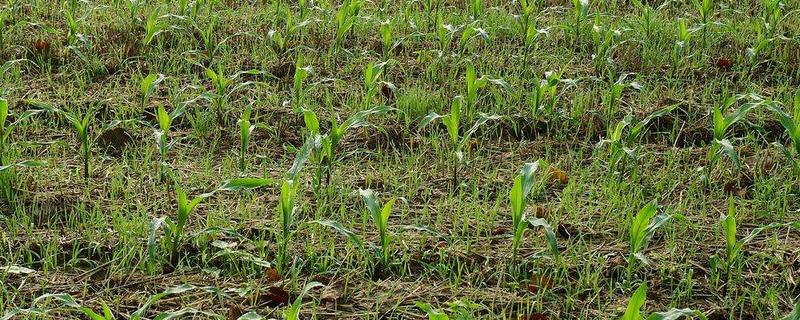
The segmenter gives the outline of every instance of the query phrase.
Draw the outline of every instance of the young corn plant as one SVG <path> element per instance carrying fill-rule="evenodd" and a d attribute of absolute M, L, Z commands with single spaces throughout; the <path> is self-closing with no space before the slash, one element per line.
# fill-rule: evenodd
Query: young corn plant
<path fill-rule="evenodd" d="M 387 86 L 390 90 L 395 91 L 396 87 L 390 82 L 380 80 L 384 72 L 387 62 L 376 63 L 370 62 L 364 72 L 364 77 L 366 92 L 364 103 L 365 106 L 370 106 L 374 101 L 376 95 L 381 86 Z"/>
<path fill-rule="evenodd" d="M 519 24 L 523 42 L 524 54 L 524 66 L 528 66 L 528 61 L 531 48 L 534 45 L 535 41 L 539 34 L 537 20 L 538 14 L 537 10 L 542 7 L 542 0 L 518 0 L 520 8 L 520 14 L 517 18 Z"/>
<path fill-rule="evenodd" d="M 672 55 L 672 64 L 671 73 L 674 77 L 676 73 L 681 64 L 681 61 L 687 57 L 685 52 L 686 48 L 690 45 L 691 35 L 687 28 L 686 23 L 684 19 L 679 19 L 678 26 L 677 39 L 674 45 Z"/>
<path fill-rule="evenodd" d="M 731 142 L 726 137 L 731 126 L 744 118 L 749 111 L 759 105 L 759 103 L 746 103 L 727 115 L 723 114 L 735 105 L 740 98 L 725 93 L 722 100 L 713 106 L 713 140 L 707 156 L 708 160 L 705 180 L 709 179 L 710 170 L 715 167 L 719 159 L 720 153 L 723 153 L 732 160 L 737 171 L 740 170 L 741 165 L 739 161 L 738 156 Z"/>
<path fill-rule="evenodd" d="M 646 264 L 647 260 L 641 251 L 645 248 L 656 229 L 672 218 L 670 215 L 663 214 L 656 216 L 657 210 L 657 206 L 655 202 L 650 202 L 636 214 L 629 226 L 629 239 L 630 245 L 627 270 L 628 278 L 630 282 L 636 258 Z"/>
<path fill-rule="evenodd" d="M 289 308 L 283 312 L 283 319 L 288 320 L 300 320 L 300 311 L 303 299 L 309 291 L 317 287 L 324 286 L 318 282 L 310 282 L 304 286 L 301 292 L 295 299 Z M 252 319 L 261 319 L 261 317 L 255 317 Z M 240 317 L 239 319 L 246 320 Z"/>
<path fill-rule="evenodd" d="M 487 32 L 483 29 L 478 26 L 478 21 L 474 21 L 468 25 L 464 26 L 460 26 L 461 34 L 459 42 L 461 51 L 461 56 L 465 56 L 465 54 L 468 48 L 470 43 L 477 38 L 481 38 L 485 43 L 489 43 L 489 36 Z"/>
<path fill-rule="evenodd" d="M 624 170 L 626 162 L 624 160 L 629 157 L 632 161 L 638 161 L 636 142 L 649 123 L 656 119 L 666 115 L 673 111 L 678 105 L 673 105 L 658 110 L 650 114 L 642 120 L 638 121 L 630 114 L 627 115 L 613 127 L 609 127 L 607 137 L 596 144 L 597 149 L 608 145 L 609 152 L 608 161 L 610 169 Z"/>
<path fill-rule="evenodd" d="M 267 178 L 238 178 L 226 181 L 219 187 L 209 192 L 198 195 L 190 200 L 184 190 L 178 187 L 176 190 L 177 214 L 174 220 L 169 216 L 154 218 L 152 219 L 149 226 L 149 232 L 147 244 L 147 257 L 148 255 L 147 268 L 149 273 L 153 274 L 155 270 L 157 244 L 156 246 L 156 233 L 163 226 L 165 229 L 163 244 L 168 248 L 169 258 L 169 263 L 174 267 L 178 266 L 179 258 L 179 251 L 185 236 L 185 229 L 188 219 L 197 206 L 203 201 L 220 191 L 234 191 L 259 188 L 271 184 L 271 180 Z"/>
<path fill-rule="evenodd" d="M 335 46 L 333 47 L 339 48 L 342 46 L 345 35 L 351 30 L 358 18 L 358 15 L 363 5 L 363 0 L 346 0 L 340 5 L 335 17 L 336 26 L 335 41 Z"/>
<path fill-rule="evenodd" d="M 297 59 L 295 63 L 295 70 L 293 78 L 294 81 L 292 106 L 294 111 L 297 112 L 301 110 L 303 101 L 302 100 L 305 95 L 305 89 L 303 83 L 306 78 L 313 73 L 313 67 L 309 65 L 304 65 L 304 59 L 302 55 L 298 55 Z"/>
<path fill-rule="evenodd" d="M 589 10 L 591 6 L 591 0 L 572 0 L 573 6 L 573 21 L 572 30 L 574 35 L 573 44 L 574 49 L 579 47 L 581 35 L 581 30 L 583 27 L 583 25 L 588 18 Z"/>
<path fill-rule="evenodd" d="M 701 31 L 703 48 L 707 48 L 707 36 L 713 17 L 714 11 L 713 13 L 714 5 L 713 0 L 692 0 L 693 5 L 697 11 L 699 15 L 701 23 L 699 27 Z"/>
<path fill-rule="evenodd" d="M 379 31 L 382 43 L 383 53 L 383 59 L 388 60 L 391 56 L 391 52 L 395 46 L 393 35 L 394 24 L 393 20 L 390 19 L 385 21 L 380 24 Z"/>
<path fill-rule="evenodd" d="M 548 165 L 542 160 L 539 161 L 531 163 L 526 163 L 514 180 L 513 186 L 509 193 L 509 202 L 511 207 L 512 215 L 513 236 L 512 241 L 512 262 L 516 262 L 523 234 L 529 225 L 545 227 L 546 233 L 546 237 L 551 251 L 555 256 L 559 255 L 553 230 L 547 222 L 543 219 L 538 219 L 534 217 L 525 218 L 525 210 L 529 196 L 532 192 L 537 193 L 541 185 L 541 179 L 536 179 L 535 175 L 540 167 Z"/>
<path fill-rule="evenodd" d="M 791 165 L 795 175 L 800 175 L 800 89 L 798 89 L 794 96 L 793 103 L 793 114 L 789 115 L 781 109 L 779 104 L 772 102 L 766 104 L 767 108 L 775 114 L 787 133 L 790 139 L 790 148 L 787 148 L 783 143 L 775 142 L 773 144 L 782 151 L 782 152 Z"/>
<path fill-rule="evenodd" d="M 388 220 L 392 212 L 394 204 L 397 199 L 393 198 L 389 200 L 382 206 L 380 204 L 373 190 L 369 189 L 363 190 L 360 189 L 359 191 L 371 216 L 373 223 L 378 232 L 379 238 L 379 257 L 380 265 L 384 268 L 388 267 L 391 260 L 391 248 L 392 238 L 388 231 Z"/>
<path fill-rule="evenodd" d="M 490 84 L 499 85 L 503 90 L 510 91 L 511 87 L 506 81 L 501 78 L 491 78 L 485 74 L 478 79 L 474 65 L 469 61 L 466 68 L 466 74 L 465 78 L 466 86 L 466 92 L 465 101 L 467 109 L 465 114 L 467 122 L 472 122 L 474 115 L 477 111 L 477 106 L 479 90 L 484 88 Z"/>
<path fill-rule="evenodd" d="M 64 13 L 64 19 L 66 23 L 67 27 L 67 45 L 71 46 L 74 45 L 78 38 L 79 32 L 80 22 L 87 17 L 78 17 L 78 0 L 64 0 L 62 3 L 62 10 Z"/>
<path fill-rule="evenodd" d="M 28 104 L 35 106 L 42 110 L 57 114 L 64 117 L 71 125 L 78 136 L 80 143 L 80 153 L 83 164 L 83 176 L 87 183 L 88 182 L 90 170 L 90 164 L 91 142 L 89 130 L 94 114 L 94 105 L 91 105 L 82 117 L 79 115 L 63 110 L 55 108 L 45 103 L 32 101 L 28 101 Z"/>
<path fill-rule="evenodd" d="M 732 281 L 733 270 L 738 267 L 741 256 L 741 252 L 744 246 L 765 230 L 781 225 L 776 223 L 754 229 L 745 237 L 737 240 L 737 227 L 735 207 L 735 203 L 733 197 L 729 197 L 728 213 L 721 217 L 722 232 L 726 243 L 726 256 L 725 263 L 728 275 L 728 282 L 731 283 Z"/>
<path fill-rule="evenodd" d="M 653 313 L 646 317 L 641 314 L 641 309 L 644 305 L 646 301 L 647 283 L 642 283 L 633 294 L 627 305 L 626 310 L 621 319 L 624 320 L 674 320 L 683 317 L 690 318 L 695 317 L 702 320 L 706 320 L 707 318 L 702 312 L 687 308 L 683 309 L 674 308 L 664 312 L 659 312 Z"/>
<path fill-rule="evenodd" d="M 165 21 L 166 17 L 160 15 L 160 10 L 157 8 L 150 13 L 145 21 L 144 28 L 145 34 L 142 40 L 142 45 L 143 49 L 148 48 L 152 43 L 157 35 L 161 34 L 169 29 L 169 24 Z"/>
<path fill-rule="evenodd" d="M 279 219 L 281 228 L 281 232 L 279 240 L 279 250 L 277 256 L 277 264 L 279 272 L 283 274 L 287 271 L 289 260 L 289 254 L 288 249 L 293 232 L 292 228 L 294 224 L 295 214 L 298 209 L 295 204 L 296 197 L 298 186 L 293 180 L 286 180 L 282 182 L 278 206 Z"/>
<path fill-rule="evenodd" d="M 216 55 L 217 50 L 219 49 L 219 45 L 216 41 L 215 35 L 217 34 L 215 30 L 216 25 L 218 20 L 217 15 L 210 15 L 207 23 L 205 27 L 201 28 L 197 23 L 194 24 L 194 28 L 200 36 L 202 41 L 205 55 L 209 64 L 213 62 Z"/>
<path fill-rule="evenodd" d="M 323 135 L 320 131 L 319 119 L 316 113 L 311 110 L 304 110 L 304 119 L 306 127 L 309 131 L 310 135 L 310 141 L 314 141 L 314 156 L 317 167 L 317 176 L 315 184 L 318 189 L 321 184 L 321 178 L 324 174 L 326 185 L 329 184 L 334 164 L 338 161 L 339 146 L 346 133 L 351 129 L 369 125 L 368 116 L 382 114 L 394 110 L 393 108 L 383 105 L 379 105 L 369 109 L 357 112 L 340 124 L 337 117 L 333 112 L 330 121 L 330 131 Z"/>
<path fill-rule="evenodd" d="M 255 128 L 255 125 L 252 125 L 250 120 L 252 111 L 252 106 L 247 106 L 245 110 L 238 121 L 240 142 L 239 151 L 239 172 L 241 176 L 246 172 L 247 162 L 247 148 L 249 144 L 251 134 Z"/>
<path fill-rule="evenodd" d="M 592 27 L 592 38 L 594 46 L 594 52 L 592 55 L 592 60 L 594 64 L 595 72 L 598 74 L 604 74 L 607 68 L 613 68 L 613 62 L 611 59 L 612 51 L 616 44 L 616 40 L 621 36 L 621 32 L 619 30 L 615 30 L 602 26 L 600 20 L 600 15 L 595 16 L 595 21 Z M 613 75 L 613 69 L 607 71 Z"/>
<path fill-rule="evenodd" d="M 162 74 L 150 74 L 141 80 L 139 88 L 140 90 L 140 110 L 144 110 L 146 106 L 147 102 L 150 97 L 155 91 L 157 87 L 166 77 Z"/>
<path fill-rule="evenodd" d="M 449 160 L 452 170 L 452 175 L 451 182 L 454 189 L 458 186 L 458 176 L 460 167 L 468 162 L 464 154 L 464 147 L 469 141 L 472 135 L 484 124 L 490 120 L 500 119 L 500 116 L 492 116 L 481 113 L 479 115 L 479 119 L 475 122 L 471 128 L 462 134 L 461 131 L 461 118 L 463 99 L 460 95 L 454 98 L 450 109 L 450 113 L 446 115 L 440 115 L 434 112 L 426 116 L 420 123 L 419 128 L 423 128 L 435 120 L 440 119 L 442 123 L 446 126 L 450 144 L 452 157 Z"/>
<path fill-rule="evenodd" d="M 10 113 L 9 110 L 9 104 L 7 99 L 0 97 L 0 166 L 5 166 L 7 157 L 6 152 L 9 146 L 9 138 L 16 127 L 27 119 L 39 113 L 37 110 L 27 111 L 15 116 L 17 117 L 13 122 L 7 123 L 7 120 Z"/>
<path fill-rule="evenodd" d="M 479 20 L 483 13 L 483 1 L 481 0 L 469 0 L 469 4 L 470 12 L 471 13 L 470 18 L 474 21 L 475 21 Z"/>
<path fill-rule="evenodd" d="M 185 104 L 184 104 L 168 113 L 163 105 L 159 105 L 156 116 L 158 121 L 158 130 L 155 131 L 155 136 L 157 143 L 160 157 L 159 172 L 159 181 L 166 182 L 169 174 L 168 153 L 170 148 L 174 142 L 169 142 L 169 135 L 171 126 L 175 119 L 184 113 L 185 109 Z"/>
<path fill-rule="evenodd" d="M 236 79 L 245 74 L 252 75 L 257 75 L 264 74 L 263 72 L 255 69 L 245 71 L 241 71 L 236 73 L 230 77 L 227 78 L 221 64 L 219 64 L 216 71 L 210 68 L 205 70 L 206 75 L 213 85 L 215 91 L 207 93 L 207 95 L 211 100 L 214 107 L 214 111 L 219 125 L 224 125 L 226 120 L 226 115 L 225 115 L 230 97 L 239 90 L 254 83 L 253 81 L 242 82 L 232 87 Z"/>
<path fill-rule="evenodd" d="M 544 74 L 544 78 L 538 81 L 538 84 L 534 85 L 533 93 L 529 99 L 529 104 L 532 116 L 537 117 L 541 112 L 545 112 L 548 117 L 552 117 L 555 116 L 555 106 L 558 100 L 557 89 L 561 80 L 560 73 L 550 71 Z"/>
<path fill-rule="evenodd" d="M 752 72 L 755 68 L 761 61 L 760 61 L 764 51 L 766 51 L 773 40 L 768 34 L 769 30 L 764 30 L 770 27 L 769 26 L 765 26 L 759 21 L 754 23 L 754 28 L 756 31 L 756 35 L 753 46 L 752 46 L 747 49 L 747 53 L 749 64 L 749 71 Z"/>

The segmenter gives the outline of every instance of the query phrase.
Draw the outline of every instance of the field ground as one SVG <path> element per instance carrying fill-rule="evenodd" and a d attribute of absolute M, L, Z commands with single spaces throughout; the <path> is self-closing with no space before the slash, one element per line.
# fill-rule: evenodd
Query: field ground
<path fill-rule="evenodd" d="M 800 10 L 799 1 L 598 1 L 462 2 L 458 0 L 302 2 L 211 0 L 179 1 L 7 1 L 0 5 L 0 82 L 9 113 L 1 122 L 0 169 L 0 314 L 3 319 L 269 319 L 374 319 L 530 319 L 660 319 L 658 312 L 679 310 L 696 319 L 798 319 L 800 268 L 800 105 Z"/>

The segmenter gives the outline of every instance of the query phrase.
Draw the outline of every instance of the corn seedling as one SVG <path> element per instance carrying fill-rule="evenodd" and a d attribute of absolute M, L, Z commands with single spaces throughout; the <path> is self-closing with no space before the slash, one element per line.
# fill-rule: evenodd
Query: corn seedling
<path fill-rule="evenodd" d="M 252 125 L 250 119 L 252 111 L 252 106 L 247 106 L 245 110 L 242 115 L 238 121 L 240 142 L 239 151 L 239 170 L 240 174 L 244 174 L 246 170 L 246 154 L 247 148 L 249 144 L 250 139 L 250 135 L 256 126 Z"/>
<path fill-rule="evenodd" d="M 556 103 L 558 98 L 557 91 L 558 84 L 561 81 L 559 73 L 553 71 L 544 73 L 544 78 L 538 81 L 538 84 L 534 85 L 534 90 L 529 99 L 529 104 L 531 111 L 531 113 L 535 118 L 540 112 L 544 111 L 550 117 L 554 116 Z"/>
<path fill-rule="evenodd" d="M 382 206 L 380 204 L 375 194 L 371 189 L 363 190 L 360 189 L 359 191 L 371 216 L 374 226 L 377 230 L 379 235 L 379 252 L 380 262 L 383 267 L 388 267 L 390 260 L 392 238 L 388 231 L 388 220 L 392 212 L 393 206 L 397 199 L 393 198 L 389 200 Z"/>
<path fill-rule="evenodd" d="M 62 10 L 64 13 L 64 19 L 66 23 L 67 27 L 67 44 L 71 46 L 76 42 L 78 37 L 79 31 L 79 20 L 83 20 L 77 16 L 78 0 L 65 0 L 62 4 Z"/>
<path fill-rule="evenodd" d="M 520 8 L 520 14 L 517 18 L 520 28 L 520 32 L 522 36 L 524 52 L 524 65 L 527 66 L 531 49 L 540 33 L 537 22 L 538 14 L 537 10 L 542 6 L 541 0 L 518 0 Z"/>
<path fill-rule="evenodd" d="M 255 83 L 251 81 L 243 82 L 231 87 L 236 79 L 241 76 L 246 74 L 251 75 L 260 75 L 265 73 L 256 69 L 238 72 L 230 77 L 226 77 L 226 76 L 221 64 L 219 64 L 216 71 L 209 68 L 205 70 L 206 77 L 210 80 L 214 87 L 214 91 L 206 94 L 211 100 L 214 107 L 218 125 L 224 125 L 226 117 L 224 113 L 228 104 L 229 97 L 240 89 Z"/>
<path fill-rule="evenodd" d="M 614 64 L 611 58 L 612 52 L 611 52 L 615 45 L 615 40 L 621 36 L 621 32 L 619 30 L 615 30 L 605 27 L 600 24 L 600 17 L 595 15 L 595 20 L 592 29 L 592 38 L 594 46 L 594 53 L 592 54 L 592 58 L 596 73 L 600 74 L 604 71 L 604 67 Z"/>
<path fill-rule="evenodd" d="M 793 114 L 790 115 L 783 111 L 778 104 L 774 102 L 770 102 L 766 104 L 767 108 L 776 114 L 778 119 L 790 138 L 790 148 L 786 148 L 783 143 L 775 142 L 772 144 L 780 149 L 791 165 L 795 174 L 800 175 L 800 152 L 800 89 L 798 89 L 794 96 L 793 103 Z"/>
<path fill-rule="evenodd" d="M 654 20 L 656 13 L 649 3 L 644 3 L 640 0 L 632 0 L 633 4 L 638 8 L 641 13 L 639 20 L 637 23 L 638 28 L 642 31 L 644 38 L 642 42 L 644 46 L 649 43 L 648 39 L 653 39 L 654 33 L 653 35 L 656 21 Z"/>
<path fill-rule="evenodd" d="M 707 37 L 708 29 L 711 24 L 711 19 L 713 19 L 713 13 L 714 5 L 713 0 L 692 0 L 692 2 L 699 15 L 700 19 L 700 29 L 702 33 L 702 39 L 703 47 L 706 48 L 707 46 Z"/>
<path fill-rule="evenodd" d="M 610 84 L 608 89 L 603 97 L 603 106 L 605 110 L 608 121 L 607 126 L 609 127 L 613 126 L 611 122 L 617 113 L 621 102 L 623 91 L 629 87 L 640 91 L 643 87 L 637 82 L 634 81 L 630 82 L 625 82 L 629 74 L 623 74 L 614 82 Z"/>
<path fill-rule="evenodd" d="M 784 0 L 763 0 L 762 20 L 766 29 L 765 32 L 769 38 L 776 36 L 776 31 L 782 19 L 782 10 L 785 5 Z"/>
<path fill-rule="evenodd" d="M 421 310 L 426 313 L 428 320 L 450 320 L 449 316 L 442 310 L 438 309 L 434 309 L 429 303 L 416 302 L 415 305 Z"/>
<path fill-rule="evenodd" d="M 635 259 L 638 259 L 647 265 L 647 260 L 641 252 L 646 246 L 649 240 L 657 229 L 671 218 L 671 216 L 663 214 L 656 216 L 657 210 L 656 202 L 650 202 L 638 212 L 629 225 L 629 231 L 630 251 L 628 259 L 628 279 L 630 281 Z"/>
<path fill-rule="evenodd" d="M 453 157 L 450 161 L 452 169 L 452 185 L 454 189 L 458 184 L 457 176 L 461 165 L 466 160 L 463 152 L 464 147 L 471 137 L 478 129 L 481 126 L 490 120 L 500 119 L 500 116 L 492 116 L 480 113 L 478 119 L 469 130 L 461 135 L 461 118 L 463 99 L 461 96 L 456 96 L 452 102 L 449 114 L 445 115 L 440 115 L 434 112 L 426 116 L 420 123 L 419 128 L 423 128 L 435 120 L 440 118 L 442 123 L 446 126 L 451 146 L 451 153 Z"/>
<path fill-rule="evenodd" d="M 647 287 L 646 283 L 642 283 L 634 293 L 628 302 L 626 310 L 621 319 L 624 320 L 675 320 L 684 317 L 688 318 L 697 317 L 698 319 L 705 320 L 706 316 L 702 312 L 686 308 L 687 309 L 671 309 L 665 312 L 658 312 L 651 314 L 645 318 L 641 313 L 641 309 L 644 305 L 647 299 L 646 293 L 647 291 Z"/>
<path fill-rule="evenodd" d="M 341 47 L 343 41 L 345 36 L 351 29 L 357 20 L 358 19 L 358 15 L 363 5 L 363 0 L 346 0 L 340 5 L 335 17 L 336 26 L 335 41 L 335 47 Z"/>
<path fill-rule="evenodd" d="M 181 115 L 182 115 L 185 109 L 185 104 L 176 108 L 171 112 L 168 113 L 165 109 L 163 105 L 159 105 L 157 112 L 157 117 L 159 128 L 155 133 L 156 140 L 157 140 L 160 158 L 159 173 L 159 177 L 162 182 L 166 181 L 169 169 L 168 160 L 168 152 L 172 143 L 168 143 L 169 135 L 171 126 L 174 120 Z"/>
<path fill-rule="evenodd" d="M 756 31 L 756 35 L 753 46 L 752 46 L 747 49 L 747 53 L 749 64 L 749 68 L 750 72 L 760 63 L 760 59 L 764 52 L 769 46 L 773 39 L 768 34 L 769 30 L 764 30 L 770 27 L 768 26 L 764 26 L 760 21 L 754 22 L 754 28 Z"/>
<path fill-rule="evenodd" d="M 483 4 L 482 0 L 469 0 L 469 6 L 471 14 L 470 18 L 474 21 L 478 20 L 481 16 L 483 12 Z"/>
<path fill-rule="evenodd" d="M 288 265 L 288 248 L 292 234 L 292 227 L 294 223 L 294 219 L 296 212 L 298 209 L 295 204 L 295 197 L 297 193 L 297 184 L 291 180 L 285 180 L 282 184 L 279 198 L 278 209 L 281 228 L 281 236 L 279 240 L 278 265 L 278 269 L 281 273 L 285 272 Z"/>
<path fill-rule="evenodd" d="M 293 78 L 294 82 L 293 93 L 293 109 L 296 112 L 302 108 L 302 97 L 303 99 L 305 88 L 304 90 L 303 82 L 307 77 L 313 73 L 313 67 L 309 65 L 304 65 L 304 59 L 302 55 L 298 55 L 297 59 L 295 63 L 295 70 Z"/>
<path fill-rule="evenodd" d="M 387 59 L 391 56 L 391 52 L 394 46 L 393 41 L 394 41 L 393 36 L 393 20 L 386 20 L 380 24 L 379 32 L 383 47 L 383 58 Z"/>
<path fill-rule="evenodd" d="M 377 92 L 380 88 L 380 86 L 387 86 L 390 90 L 395 91 L 396 87 L 390 82 L 380 80 L 384 72 L 387 62 L 376 63 L 370 62 L 364 72 L 364 77 L 366 92 L 364 103 L 365 107 L 371 105 Z"/>
<path fill-rule="evenodd" d="M 597 143 L 597 149 L 607 145 L 609 149 L 609 159 L 608 161 L 610 168 L 617 168 L 625 157 L 627 155 L 630 159 L 634 161 L 638 160 L 634 144 L 639 137 L 650 122 L 672 112 L 678 105 L 673 105 L 658 110 L 652 113 L 640 121 L 636 121 L 631 114 L 627 115 L 614 126 L 609 128 L 606 138 Z"/>
<path fill-rule="evenodd" d="M 168 30 L 169 24 L 164 21 L 166 17 L 160 15 L 160 10 L 157 8 L 150 13 L 145 21 L 144 30 L 145 34 L 142 40 L 142 44 L 143 48 L 148 48 L 157 35 Z"/>
<path fill-rule="evenodd" d="M 477 109 L 477 106 L 479 90 L 490 84 L 498 85 L 503 89 L 510 92 L 510 86 L 506 81 L 501 78 L 491 78 L 485 74 L 478 79 L 474 65 L 469 61 L 466 68 L 466 74 L 465 78 L 466 86 L 465 88 L 466 92 L 465 101 L 467 109 L 466 112 L 466 122 L 472 122 L 475 113 Z"/>
<path fill-rule="evenodd" d="M 469 44 L 475 39 L 479 38 L 488 43 L 489 41 L 489 36 L 487 32 L 483 29 L 477 26 L 477 20 L 468 25 L 461 27 L 460 46 L 461 51 L 461 55 L 464 56 Z"/>
<path fill-rule="evenodd" d="M 71 125 L 78 136 L 80 143 L 80 152 L 83 164 L 83 177 L 88 182 L 90 166 L 91 138 L 90 140 L 89 130 L 94 113 L 94 105 L 91 105 L 82 117 L 73 113 L 63 110 L 55 108 L 42 102 L 28 101 L 28 104 L 35 106 L 42 110 L 55 113 L 64 117 Z"/>
<path fill-rule="evenodd" d="M 156 260 L 156 232 L 164 225 L 165 231 L 163 244 L 169 249 L 169 262 L 174 268 L 178 263 L 178 253 L 183 240 L 185 227 L 189 217 L 194 210 L 202 201 L 220 191 L 234 191 L 259 188 L 271 184 L 271 180 L 267 178 L 238 178 L 226 181 L 219 187 L 209 192 L 201 194 L 189 200 L 184 190 L 180 188 L 176 188 L 177 215 L 175 216 L 175 220 L 167 216 L 163 217 L 153 218 L 150 223 L 147 245 L 147 266 L 148 272 L 153 273 Z"/>
<path fill-rule="evenodd" d="M 772 228 L 781 225 L 776 223 L 754 229 L 745 237 L 737 240 L 737 225 L 734 199 L 730 196 L 727 215 L 722 216 L 720 221 L 724 238 L 726 243 L 726 265 L 728 272 L 729 282 L 731 281 L 732 273 L 731 271 L 737 266 L 737 262 L 741 256 L 740 254 L 743 247 L 766 229 Z"/>
<path fill-rule="evenodd" d="M 524 232 L 527 227 L 524 217 L 524 213 L 527 202 L 527 198 L 537 182 L 534 176 L 540 165 L 540 161 L 530 163 L 526 163 L 514 180 L 513 186 L 509 194 L 509 200 L 512 211 L 513 236 L 512 243 L 512 261 L 516 261 L 517 256 L 520 243 Z"/>
<path fill-rule="evenodd" d="M 736 152 L 731 142 L 726 138 L 728 130 L 731 126 L 744 118 L 749 111 L 759 105 L 756 103 L 748 103 L 744 104 L 729 114 L 724 115 L 725 112 L 733 107 L 740 98 L 725 93 L 720 103 L 714 105 L 713 114 L 713 139 L 711 147 L 708 154 L 708 166 L 706 174 L 708 180 L 710 171 L 716 164 L 719 158 L 721 152 L 728 156 L 733 162 L 737 171 L 739 170 L 741 166 Z"/>
<path fill-rule="evenodd" d="M 196 22 L 193 26 L 200 36 L 203 43 L 203 47 L 209 63 L 214 61 L 215 54 L 218 48 L 218 45 L 215 41 L 215 29 L 217 21 L 217 15 L 210 15 L 209 20 L 205 28 L 201 28 Z"/>
<path fill-rule="evenodd" d="M 686 23 L 684 19 L 679 19 L 678 26 L 677 39 L 674 45 L 672 55 L 672 76 L 674 76 L 678 69 L 681 63 L 681 60 L 685 58 L 685 50 L 690 44 L 691 35 L 687 28 Z"/>
<path fill-rule="evenodd" d="M 21 123 L 27 119 L 39 113 L 39 111 L 33 110 L 24 112 L 16 116 L 16 119 L 12 122 L 7 124 L 7 120 L 10 113 L 9 108 L 8 100 L 4 98 L 0 97 L 0 166 L 4 166 L 6 162 L 6 150 L 8 149 L 9 145 L 8 139 L 15 128 Z"/>
<path fill-rule="evenodd" d="M 334 163 L 337 161 L 339 145 L 347 132 L 351 129 L 369 125 L 368 116 L 382 114 L 394 110 L 393 108 L 383 105 L 379 105 L 369 109 L 357 112 L 340 124 L 335 114 L 331 114 L 330 125 L 330 131 L 323 135 L 320 131 L 320 126 L 317 114 L 311 110 L 304 110 L 304 118 L 305 124 L 311 135 L 309 140 L 314 143 L 315 155 L 318 171 L 318 177 L 322 175 L 322 170 L 324 170 L 326 184 L 329 183 Z M 327 168 L 321 169 L 326 164 Z"/>
<path fill-rule="evenodd" d="M 141 80 L 139 88 L 140 90 L 140 110 L 144 110 L 146 106 L 147 101 L 150 97 L 155 91 L 157 87 L 166 77 L 162 74 L 150 74 Z"/>
<path fill-rule="evenodd" d="M 320 282 L 311 282 L 306 284 L 299 295 L 295 299 L 291 305 L 283 314 L 285 320 L 300 320 L 300 310 L 302 303 L 303 299 L 307 294 L 311 290 L 315 288 L 323 286 Z"/>
<path fill-rule="evenodd" d="M 590 7 L 591 7 L 591 0 L 572 0 L 573 6 L 573 23 L 572 30 L 574 35 L 573 44 L 576 47 L 578 47 L 581 35 L 581 30 L 585 21 L 587 20 Z"/>

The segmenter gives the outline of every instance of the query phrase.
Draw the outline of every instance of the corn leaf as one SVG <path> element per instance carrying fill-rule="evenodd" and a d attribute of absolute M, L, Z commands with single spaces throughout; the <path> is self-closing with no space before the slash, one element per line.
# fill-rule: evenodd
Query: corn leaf
<path fill-rule="evenodd" d="M 624 320 L 641 320 L 642 317 L 640 313 L 640 309 L 644 304 L 646 300 L 646 295 L 647 287 L 645 283 L 642 283 L 634 293 L 629 301 L 625 312 L 621 319 Z"/>

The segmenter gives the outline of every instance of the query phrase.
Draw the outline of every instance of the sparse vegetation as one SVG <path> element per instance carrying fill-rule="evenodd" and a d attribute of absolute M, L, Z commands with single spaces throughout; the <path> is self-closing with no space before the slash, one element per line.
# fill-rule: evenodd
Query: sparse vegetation
<path fill-rule="evenodd" d="M 800 2 L 783 0 L 600 1 L 486 0 L 437 1 L 249 1 L 185 0 L 169 1 L 15 0 L 0 5 L 0 320 L 89 319 L 93 320 L 250 319 L 798 319 L 800 312 L 800 44 Z"/>

